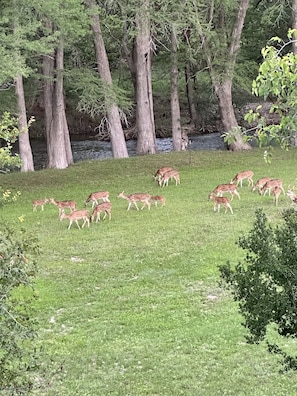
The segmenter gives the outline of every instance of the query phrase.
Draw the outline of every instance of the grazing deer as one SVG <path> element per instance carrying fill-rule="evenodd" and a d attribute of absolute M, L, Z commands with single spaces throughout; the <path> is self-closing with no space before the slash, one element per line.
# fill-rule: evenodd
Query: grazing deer
<path fill-rule="evenodd" d="M 248 171 L 243 171 L 236 174 L 234 178 L 229 182 L 232 184 L 236 184 L 238 187 L 239 183 L 242 188 L 243 180 L 247 179 L 248 181 L 248 186 L 250 186 L 251 184 L 252 188 L 254 184 L 253 180 L 254 172 L 250 170 L 246 170 Z"/>
<path fill-rule="evenodd" d="M 112 204 L 109 202 L 104 202 L 100 204 L 99 204 L 94 208 L 90 218 L 90 221 L 93 222 L 96 215 L 96 222 L 100 221 L 100 216 L 103 211 L 104 213 L 103 221 L 105 219 L 108 214 L 109 216 L 109 220 L 111 220 L 111 214 Z"/>
<path fill-rule="evenodd" d="M 225 193 L 230 193 L 231 195 L 231 202 L 233 199 L 234 195 L 238 196 L 239 200 L 240 199 L 240 195 L 237 189 L 237 186 L 238 185 L 229 183 L 230 184 L 221 184 L 216 187 L 212 192 L 209 197 L 209 200 L 212 194 L 213 194 L 217 196 L 222 196 L 224 192 Z"/>
<path fill-rule="evenodd" d="M 180 177 L 178 171 L 174 170 L 170 170 L 172 171 L 167 171 L 160 179 L 159 177 L 158 183 L 160 187 L 163 186 L 164 188 L 165 184 L 167 187 L 168 185 L 169 180 L 175 179 L 176 185 L 180 184 Z"/>
<path fill-rule="evenodd" d="M 50 199 L 49 203 L 53 204 L 57 206 L 59 211 L 59 216 L 63 213 L 64 213 L 65 208 L 70 209 L 71 212 L 75 210 L 77 205 L 75 201 L 71 200 L 59 201 L 54 200 L 56 199 L 51 198 Z"/>
<path fill-rule="evenodd" d="M 274 197 L 274 201 L 276 206 L 278 205 L 278 200 L 280 195 L 282 191 L 281 187 L 279 186 L 275 186 L 272 190 L 272 192 Z"/>
<path fill-rule="evenodd" d="M 233 211 L 230 203 L 228 198 L 227 197 L 217 196 L 213 192 L 209 195 L 208 199 L 214 201 L 214 211 L 220 211 L 220 207 L 221 205 L 225 207 L 225 213 L 227 213 L 228 208 L 233 215 Z"/>
<path fill-rule="evenodd" d="M 294 194 L 296 193 L 292 190 L 294 189 L 289 189 L 286 194 L 290 199 L 291 201 L 291 203 L 296 205 L 297 203 L 297 194 Z"/>
<path fill-rule="evenodd" d="M 75 210 L 68 214 L 65 214 L 63 211 L 60 215 L 60 221 L 62 221 L 64 219 L 69 219 L 69 223 L 68 230 L 70 229 L 73 222 L 75 222 L 78 228 L 80 229 L 80 227 L 78 221 L 79 220 L 83 220 L 83 223 L 82 228 L 87 224 L 89 228 L 89 224 L 90 222 L 89 219 L 89 210 Z"/>
<path fill-rule="evenodd" d="M 264 178 L 260 178 L 253 187 L 252 190 L 253 192 L 257 190 L 260 192 L 260 190 L 266 183 L 267 182 L 271 180 L 271 178 L 269 177 L 262 177 Z"/>
<path fill-rule="evenodd" d="M 160 195 L 156 196 L 152 196 L 151 199 L 152 204 L 154 202 L 156 207 L 158 206 L 158 202 L 160 202 L 162 207 L 165 206 L 166 202 L 166 198 L 164 196 Z"/>
<path fill-rule="evenodd" d="M 153 177 L 155 179 L 153 180 L 158 180 L 167 172 L 173 170 L 171 167 L 167 166 L 165 167 L 159 168 L 156 172 Z"/>
<path fill-rule="evenodd" d="M 105 191 L 101 191 L 99 192 L 94 192 L 89 195 L 85 202 L 85 205 L 86 207 L 89 202 L 92 202 L 92 209 L 94 208 L 95 204 L 98 205 L 98 201 L 101 200 L 103 200 L 103 202 L 110 202 L 109 199 L 109 192 Z"/>
<path fill-rule="evenodd" d="M 32 202 L 33 206 L 33 211 L 37 211 L 37 207 L 40 206 L 42 211 L 44 211 L 44 205 L 50 201 L 46 198 L 47 199 L 37 199 Z"/>
<path fill-rule="evenodd" d="M 280 179 L 272 179 L 268 181 L 267 181 L 264 185 L 259 191 L 260 195 L 261 195 L 265 196 L 268 190 L 269 195 L 270 197 L 271 192 L 276 186 L 280 188 L 284 195 L 285 195 L 285 192 L 283 188 L 283 181 Z"/>
<path fill-rule="evenodd" d="M 150 200 L 151 196 L 150 194 L 140 193 L 125 195 L 123 190 L 123 192 L 122 192 L 118 194 L 118 198 L 122 198 L 128 201 L 129 202 L 127 210 L 129 210 L 132 205 L 134 205 L 135 206 L 138 211 L 139 209 L 137 203 L 138 202 L 142 202 L 143 204 L 141 211 L 146 205 L 150 211 Z"/>

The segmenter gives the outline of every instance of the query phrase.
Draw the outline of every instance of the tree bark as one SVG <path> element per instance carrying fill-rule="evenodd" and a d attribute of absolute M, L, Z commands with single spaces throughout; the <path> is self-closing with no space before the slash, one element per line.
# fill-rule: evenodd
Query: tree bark
<path fill-rule="evenodd" d="M 106 84 L 112 88 L 112 78 L 110 70 L 109 63 L 101 30 L 101 26 L 98 12 L 94 12 L 96 5 L 95 0 L 85 0 L 85 3 L 92 12 L 92 17 L 91 25 L 93 33 L 97 67 L 99 75 Z M 112 103 L 106 114 L 109 126 L 109 131 L 113 155 L 114 158 L 125 158 L 129 157 L 122 125 L 118 107 L 116 103 Z"/>
<path fill-rule="evenodd" d="M 155 154 L 157 150 L 156 143 L 153 104 L 151 72 L 151 57 L 150 34 L 150 21 L 148 13 L 150 2 L 149 0 L 142 0 L 140 7 L 136 14 L 136 37 L 135 41 L 136 59 L 136 84 L 137 88 L 136 97 L 136 125 L 138 137 L 137 140 L 137 154 Z"/>
<path fill-rule="evenodd" d="M 225 61 L 223 73 L 217 73 L 210 60 L 209 64 L 212 81 L 216 94 L 218 98 L 219 106 L 224 132 L 235 131 L 239 126 L 235 116 L 232 100 L 232 83 L 236 59 L 240 46 L 240 40 L 246 14 L 250 0 L 241 0 L 239 4 L 238 9 L 233 28 L 228 54 L 228 59 Z M 251 148 L 250 144 L 243 142 L 243 138 L 239 131 L 233 135 L 235 141 L 230 144 L 230 150 L 236 151 L 249 149 Z"/>
<path fill-rule="evenodd" d="M 196 128 L 198 124 L 198 116 L 196 107 L 194 99 L 194 91 L 195 81 L 191 75 L 191 71 L 190 67 L 187 63 L 185 67 L 186 91 L 188 104 L 191 121 L 191 123 L 195 125 Z"/>
<path fill-rule="evenodd" d="M 178 67 L 177 44 L 177 40 L 175 31 L 172 25 L 171 38 L 171 111 L 172 127 L 172 131 L 173 149 L 177 151 L 181 151 L 182 149 L 181 119 L 180 112 L 180 107 L 178 87 Z"/>
<path fill-rule="evenodd" d="M 48 142 L 48 167 L 62 169 L 66 168 L 73 163 L 73 159 L 69 134 L 66 118 L 63 88 L 63 74 L 64 68 L 63 64 L 64 60 L 64 50 L 63 41 L 61 40 L 56 50 L 56 77 L 51 89 L 48 85 L 46 88 L 47 99 L 51 101 L 51 105 L 48 105 L 47 111 L 52 110 L 52 113 L 47 115 L 46 126 L 50 128 L 47 132 Z M 44 66 L 50 71 L 51 66 L 45 62 Z"/>
<path fill-rule="evenodd" d="M 18 114 L 19 142 L 19 151 L 20 157 L 22 161 L 21 172 L 34 171 L 34 165 L 32 151 L 30 143 L 28 127 L 25 100 L 23 84 L 23 79 L 21 75 L 18 75 L 15 80 L 15 87 L 17 99 Z"/>
<path fill-rule="evenodd" d="M 219 84 L 214 84 L 215 92 L 218 98 L 219 105 L 221 116 L 221 120 L 225 130 L 228 131 L 235 131 L 239 127 L 237 120 L 235 116 L 234 109 L 232 101 L 232 80 L 226 80 Z M 248 143 L 244 143 L 243 139 L 240 133 L 235 133 L 235 139 L 230 145 L 229 149 L 234 151 L 247 150 L 252 148 Z"/>

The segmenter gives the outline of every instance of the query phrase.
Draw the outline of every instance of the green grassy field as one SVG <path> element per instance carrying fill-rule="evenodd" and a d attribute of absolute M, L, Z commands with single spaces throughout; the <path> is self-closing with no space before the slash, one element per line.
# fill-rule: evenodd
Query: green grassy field
<path fill-rule="evenodd" d="M 45 170 L 27 174 L 15 173 L 1 176 L 1 188 L 21 191 L 21 196 L 16 203 L 4 205 L 1 209 L 1 217 L 17 230 L 22 227 L 37 234 L 42 251 L 39 261 L 36 286 L 39 296 L 35 306 L 40 325 L 38 344 L 44 347 L 45 355 L 41 373 L 36 379 L 35 395 L 129 395 L 133 396 L 226 395 L 297 395 L 296 373 L 280 374 L 278 359 L 267 352 L 265 346 L 246 345 L 242 320 L 229 292 L 219 287 L 219 266 L 229 260 L 235 264 L 245 256 L 235 243 L 240 235 L 249 231 L 255 219 L 255 209 L 262 207 L 272 224 L 277 224 L 281 219 L 280 211 L 291 206 L 288 197 L 281 195 L 278 207 L 274 206 L 272 197 L 252 193 L 246 183 L 240 190 L 241 200 L 235 197 L 232 203 L 234 214 L 213 211 L 213 203 L 206 198 L 217 184 L 229 182 L 238 171 L 253 169 L 255 181 L 264 175 L 283 179 L 285 188 L 296 183 L 296 149 L 285 152 L 275 148 L 271 165 L 264 163 L 262 150 L 256 149 L 250 152 L 188 152 L 161 154 L 118 160 L 90 161 L 78 163 L 65 170 Z M 43 212 L 32 212 L 32 200 L 37 198 L 74 199 L 82 209 L 84 201 L 91 192 L 109 190 L 112 204 L 112 218 L 79 230 L 74 223 L 68 231 L 68 220 L 59 221 L 57 207 L 47 204 Z M 127 211 L 127 201 L 116 197 L 121 190 L 127 193 L 145 192 L 156 195 L 162 193 L 166 198 L 166 207 Z M 179 169 L 182 184 L 160 188 L 151 176 L 158 168 L 167 165 Z"/>

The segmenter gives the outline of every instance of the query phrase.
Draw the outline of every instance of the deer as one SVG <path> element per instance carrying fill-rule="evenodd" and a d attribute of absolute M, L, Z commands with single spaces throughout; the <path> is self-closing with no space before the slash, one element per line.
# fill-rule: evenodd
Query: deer
<path fill-rule="evenodd" d="M 62 212 L 60 215 L 60 221 L 62 221 L 64 219 L 69 219 L 69 223 L 68 230 L 70 230 L 72 224 L 74 221 L 79 229 L 80 229 L 80 227 L 78 221 L 79 220 L 83 220 L 83 223 L 82 228 L 87 224 L 89 228 L 90 221 L 89 220 L 89 210 L 73 210 L 71 213 L 67 214 L 64 213 L 66 212 Z"/>
<path fill-rule="evenodd" d="M 272 190 L 272 191 L 274 198 L 275 206 L 279 205 L 278 204 L 278 200 L 280 195 L 282 191 L 281 187 L 279 186 L 275 186 Z"/>
<path fill-rule="evenodd" d="M 220 212 L 220 207 L 221 205 L 225 207 L 225 213 L 227 213 L 228 208 L 233 215 L 233 210 L 230 203 L 229 199 L 227 197 L 217 196 L 213 192 L 209 195 L 208 199 L 214 201 L 214 211 L 216 211 Z"/>
<path fill-rule="evenodd" d="M 167 171 L 167 172 L 163 174 L 163 176 L 159 178 L 158 183 L 160 187 L 162 186 L 164 187 L 165 185 L 168 186 L 168 181 L 174 179 L 176 183 L 176 187 L 179 183 L 180 185 L 180 179 L 179 172 L 175 170 L 170 170 L 172 171 Z"/>
<path fill-rule="evenodd" d="M 212 194 L 213 194 L 217 196 L 222 196 L 224 192 L 225 193 L 230 193 L 231 195 L 231 200 L 232 202 L 233 198 L 235 194 L 240 200 L 240 195 L 237 189 L 237 186 L 238 185 L 229 183 L 230 184 L 221 184 L 219 185 L 210 193 L 209 198 L 209 200 Z"/>
<path fill-rule="evenodd" d="M 252 186 L 252 188 L 254 184 L 253 180 L 254 172 L 250 170 L 246 170 L 248 171 L 243 171 L 236 174 L 232 180 L 229 182 L 232 184 L 236 184 L 238 187 L 239 183 L 241 188 L 243 184 L 243 180 L 248 180 L 248 186 Z"/>
<path fill-rule="evenodd" d="M 89 202 L 92 202 L 92 209 L 94 208 L 95 204 L 98 205 L 98 201 L 101 200 L 103 200 L 103 202 L 110 202 L 109 199 L 109 192 L 105 191 L 101 191 L 97 192 L 94 192 L 89 195 L 84 204 L 85 204 L 86 207 Z"/>
<path fill-rule="evenodd" d="M 53 204 L 57 206 L 59 211 L 59 216 L 63 213 L 64 213 L 65 208 L 70 209 L 71 212 L 75 210 L 77 205 L 75 201 L 71 200 L 57 201 L 53 198 L 50 198 L 49 203 Z"/>
<path fill-rule="evenodd" d="M 291 201 L 291 203 L 296 205 L 297 203 L 297 195 L 294 191 L 293 189 L 289 189 L 286 194 L 290 199 Z"/>
<path fill-rule="evenodd" d="M 151 207 L 150 201 L 151 195 L 149 194 L 141 193 L 137 193 L 133 194 L 125 195 L 123 190 L 123 192 L 119 193 L 117 197 L 120 198 L 122 198 L 128 201 L 128 206 L 127 210 L 131 210 L 130 209 L 133 204 L 135 206 L 138 211 L 139 209 L 137 202 L 142 202 L 143 206 L 141 208 L 142 211 L 146 205 L 150 211 L 150 205 Z"/>
<path fill-rule="evenodd" d="M 41 207 L 41 211 L 44 211 L 44 205 L 50 201 L 46 198 L 44 199 L 37 199 L 32 202 L 33 206 L 33 211 L 37 211 L 37 207 L 39 206 Z"/>
<path fill-rule="evenodd" d="M 168 166 L 160 168 L 159 168 L 156 172 L 153 177 L 154 180 L 158 180 L 167 172 L 173 170 L 173 168 Z"/>
<path fill-rule="evenodd" d="M 264 178 L 260 178 L 253 187 L 252 190 L 253 192 L 257 190 L 258 190 L 259 193 L 260 191 L 260 190 L 266 183 L 267 182 L 271 180 L 271 178 L 269 177 L 262 177 Z"/>
<path fill-rule="evenodd" d="M 283 188 L 283 181 L 280 179 L 272 179 L 268 181 L 264 184 L 264 185 L 259 191 L 260 195 L 266 196 L 267 190 L 270 196 L 272 190 L 277 186 L 280 188 L 284 195 L 285 195 L 285 192 Z"/>
<path fill-rule="evenodd" d="M 102 212 L 104 212 L 104 215 L 103 220 L 105 219 L 107 215 L 109 216 L 109 220 L 111 220 L 111 214 L 112 204 L 109 202 L 103 202 L 99 204 L 94 208 L 90 218 L 90 221 L 93 222 L 96 215 L 96 222 L 100 221 L 100 217 Z"/>
<path fill-rule="evenodd" d="M 166 202 L 166 198 L 165 197 L 161 195 L 156 195 L 158 196 L 152 196 L 150 200 L 151 200 L 152 204 L 154 202 L 156 207 L 158 206 L 158 202 L 160 202 L 162 207 L 165 206 Z"/>

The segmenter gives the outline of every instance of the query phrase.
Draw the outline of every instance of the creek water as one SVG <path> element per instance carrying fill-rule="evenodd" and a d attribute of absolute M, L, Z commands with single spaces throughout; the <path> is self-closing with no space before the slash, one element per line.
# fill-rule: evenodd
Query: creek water
<path fill-rule="evenodd" d="M 112 158 L 112 151 L 110 142 L 95 140 L 75 140 L 71 142 L 74 161 L 75 163 L 84 160 L 92 159 L 99 160 Z M 187 150 L 225 150 L 226 148 L 225 144 L 219 133 L 209 133 L 211 134 L 189 136 L 190 143 Z M 32 140 L 31 143 L 34 161 L 35 170 L 46 167 L 47 157 L 46 145 L 44 141 L 36 140 Z M 173 150 L 172 138 L 157 138 L 157 144 L 158 152 L 169 152 Z M 128 151 L 130 157 L 136 155 L 136 140 L 130 140 L 126 142 Z"/>

